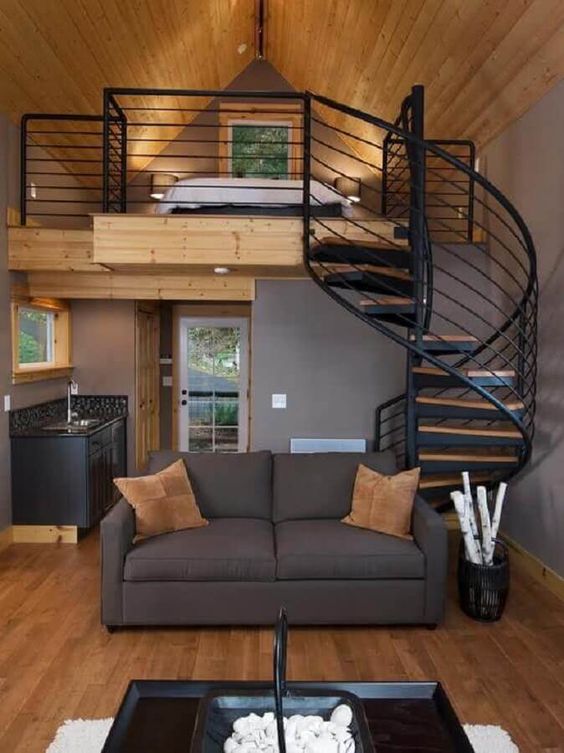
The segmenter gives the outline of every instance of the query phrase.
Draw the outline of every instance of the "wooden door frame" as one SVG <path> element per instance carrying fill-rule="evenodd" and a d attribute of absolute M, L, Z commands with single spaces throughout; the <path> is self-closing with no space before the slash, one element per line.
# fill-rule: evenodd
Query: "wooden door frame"
<path fill-rule="evenodd" d="M 154 403 L 153 414 L 154 418 L 150 437 L 148 450 L 159 449 L 160 445 L 160 428 L 159 424 L 160 410 L 160 307 L 158 303 L 142 301 L 137 301 L 135 311 L 135 461 L 137 470 L 141 470 L 145 467 L 147 458 L 142 452 L 141 433 L 144 429 L 141 418 L 140 409 L 140 359 L 141 347 L 140 340 L 141 334 L 140 315 L 144 315 L 152 318 L 153 331 L 155 335 L 153 342 L 153 356 L 154 362 L 152 391 Z"/>

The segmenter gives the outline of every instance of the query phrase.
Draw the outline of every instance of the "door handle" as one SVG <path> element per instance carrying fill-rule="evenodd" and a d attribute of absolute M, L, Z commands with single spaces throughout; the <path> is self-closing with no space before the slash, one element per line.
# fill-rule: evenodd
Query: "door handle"
<path fill-rule="evenodd" d="M 182 401 L 181 399 L 181 405 L 183 406 L 187 405 L 187 400 L 183 399 Z"/>

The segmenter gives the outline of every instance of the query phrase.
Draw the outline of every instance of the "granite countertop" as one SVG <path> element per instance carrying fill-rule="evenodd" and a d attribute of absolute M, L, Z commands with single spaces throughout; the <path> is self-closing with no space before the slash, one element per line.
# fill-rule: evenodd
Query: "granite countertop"
<path fill-rule="evenodd" d="M 67 408 L 66 399 L 52 401 L 10 412 L 10 436 L 14 438 L 18 437 L 33 438 L 64 437 L 88 437 L 108 427 L 118 421 L 128 417 L 127 396 L 93 396 L 79 395 L 71 397 L 71 410 L 81 419 L 87 419 L 95 421 L 92 425 L 70 429 L 64 426 L 54 429 L 48 427 L 66 422 Z"/>

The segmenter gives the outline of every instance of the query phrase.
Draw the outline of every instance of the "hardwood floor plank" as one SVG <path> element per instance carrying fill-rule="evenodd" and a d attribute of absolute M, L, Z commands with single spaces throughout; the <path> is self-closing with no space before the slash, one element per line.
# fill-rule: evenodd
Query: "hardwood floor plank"
<path fill-rule="evenodd" d="M 100 718 L 114 715 L 131 678 L 270 679 L 272 668 L 272 630 L 265 628 L 128 629 L 110 635 L 99 625 L 99 537 L 94 533 L 76 545 L 14 545 L 0 553 L 0 753 L 43 753 L 61 723 L 68 718 Z M 467 618 L 458 608 L 455 575 L 456 543 L 453 539 L 446 620 L 435 632 L 416 627 L 292 628 L 289 637 L 288 678 L 305 680 L 441 680 L 463 722 L 499 724 L 508 730 L 523 753 L 564 753 L 564 603 L 515 563 L 506 616 L 494 625 L 482 625 Z"/>

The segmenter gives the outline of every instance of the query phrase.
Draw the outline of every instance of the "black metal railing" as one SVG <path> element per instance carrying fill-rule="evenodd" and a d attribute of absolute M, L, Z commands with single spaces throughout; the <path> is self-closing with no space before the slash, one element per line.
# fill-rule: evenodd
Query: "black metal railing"
<path fill-rule="evenodd" d="M 470 141 L 425 139 L 423 88 L 416 86 L 404 101 L 397 119 L 392 123 L 314 93 L 175 90 L 112 88 L 104 91 L 103 116 L 27 115 L 22 119 L 22 224 L 30 217 L 51 222 L 86 220 L 91 212 L 258 214 L 300 216 L 304 223 L 304 263 L 311 277 L 339 304 L 408 351 L 407 396 L 393 404 L 404 409 L 404 425 L 394 428 L 394 444 L 400 431 L 408 466 L 416 461 L 413 367 L 424 365 L 441 369 L 460 393 L 479 397 L 491 404 L 522 434 L 519 468 L 530 456 L 535 407 L 537 287 L 535 250 L 528 229 L 511 203 L 475 169 L 475 148 Z M 425 348 L 424 337 L 442 341 L 450 332 L 473 339 L 472 349 L 454 346 L 444 356 Z M 365 275 L 370 284 L 363 293 L 349 281 L 345 268 Z M 260 190 L 260 200 L 239 194 L 241 176 L 246 186 Z M 260 124 L 273 126 L 267 139 L 251 129 Z M 390 310 L 377 317 L 366 312 L 381 305 Z M 520 411 L 506 410 L 505 401 L 522 404 Z M 497 378 L 499 372 L 514 371 L 515 379 Z M 386 432 L 380 428 L 377 441 L 384 447 Z M 478 381 L 468 372 L 480 371 L 486 378 Z M 330 259 L 318 252 L 331 245 Z M 276 123 L 284 126 L 284 135 L 276 135 Z M 379 411 L 382 422 L 388 411 Z"/>
<path fill-rule="evenodd" d="M 30 219 L 42 224 L 56 226 L 79 224 L 92 213 L 102 211 L 103 165 L 103 116 L 56 114 L 26 114 L 21 118 L 20 141 L 20 216 L 22 226 Z"/>
<path fill-rule="evenodd" d="M 348 147 L 348 159 L 367 168 L 374 177 L 361 185 L 361 201 L 355 205 L 355 212 L 337 226 L 312 217 L 307 223 L 304 246 L 304 261 L 313 279 L 336 301 L 383 334 L 408 349 L 407 391 L 377 410 L 377 446 L 400 448 L 409 466 L 417 462 L 416 421 L 412 408 L 417 392 L 412 376 L 414 367 L 436 368 L 449 377 L 448 388 L 424 390 L 426 395 L 448 395 L 454 389 L 459 398 L 480 398 L 497 409 L 504 421 L 520 430 L 519 460 L 506 475 L 514 474 L 530 457 L 535 407 L 537 286 L 535 250 L 528 229 L 511 203 L 467 162 L 450 153 L 443 144 L 425 140 L 415 129 L 413 107 L 418 95 L 415 91 L 404 103 L 397 121 L 392 124 L 324 97 L 312 96 L 313 109 L 321 113 L 325 129 L 323 165 L 339 176 L 353 177 L 341 164 L 342 153 L 330 147 L 330 134 L 336 134 Z M 403 169 L 409 190 L 395 194 L 396 210 L 381 218 L 382 197 L 389 189 L 390 164 L 385 167 L 383 151 L 394 143 L 395 170 Z M 429 204 L 452 209 L 447 195 L 452 187 L 461 185 L 460 175 L 464 176 L 465 204 L 456 199 L 457 210 L 432 217 Z M 425 347 L 422 338 L 446 342 L 453 332 L 475 344 L 470 349 L 451 340 L 447 354 L 440 355 Z M 350 280 L 351 269 L 373 284 L 375 292 L 360 291 Z M 313 172 L 318 158 L 313 138 L 311 155 L 303 170 Z M 473 419 L 466 422 L 471 427 L 491 425 L 492 421 Z M 520 407 L 509 411 L 506 403 Z M 433 194 L 429 192 L 430 181 L 434 182 Z M 403 254 L 404 269 L 397 259 Z"/>

